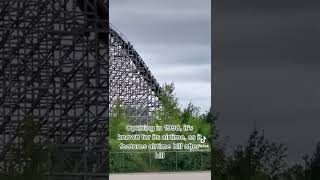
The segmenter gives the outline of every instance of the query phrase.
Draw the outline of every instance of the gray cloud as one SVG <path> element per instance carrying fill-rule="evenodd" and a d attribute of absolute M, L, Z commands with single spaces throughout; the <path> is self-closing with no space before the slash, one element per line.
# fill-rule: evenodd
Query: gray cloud
<path fill-rule="evenodd" d="M 208 65 L 210 68 L 210 61 L 211 57 L 210 52 L 210 46 L 208 45 L 180 45 L 171 44 L 169 45 L 162 44 L 158 45 L 151 45 L 145 44 L 139 45 L 137 43 L 136 48 L 139 52 L 141 56 L 143 56 L 145 60 L 153 64 L 161 65 L 165 64 L 166 65 L 170 64 L 175 66 L 180 64 L 185 65 L 191 65 L 195 66 L 200 65 Z"/>
<path fill-rule="evenodd" d="M 184 1 L 180 0 L 170 1 L 155 1 L 151 0 L 146 2 L 140 1 L 136 1 L 126 4 L 120 3 L 120 6 L 115 5 L 115 8 L 111 2 L 110 14 L 112 23 L 116 25 L 126 36 L 126 32 L 130 33 L 130 41 L 146 44 L 154 46 L 165 45 L 174 45 L 178 46 L 182 44 L 187 45 L 205 45 L 210 47 L 210 29 L 211 25 L 210 16 L 210 1 L 204 1 L 201 3 L 195 3 L 192 1 Z M 128 8 L 122 8 L 123 5 Z"/>
<path fill-rule="evenodd" d="M 320 27 L 317 22 L 320 17 L 318 10 L 320 3 L 315 1 L 303 3 L 296 1 L 254 1 L 250 0 L 242 1 L 229 0 L 225 1 L 217 1 L 215 19 L 215 55 L 214 60 L 216 64 L 215 105 L 217 111 L 222 112 L 218 125 L 224 135 L 230 135 L 232 144 L 243 143 L 256 120 L 259 128 L 265 129 L 266 135 L 273 140 L 286 143 L 289 147 L 289 161 L 298 161 L 304 153 L 310 153 L 315 147 L 316 141 L 320 140 L 319 130 L 320 88 L 319 80 L 320 74 L 319 68 L 320 66 L 318 44 L 320 37 Z"/>
<path fill-rule="evenodd" d="M 191 65 L 184 65 L 169 67 L 172 64 L 167 64 L 163 66 L 157 66 L 156 68 L 152 68 L 154 72 L 158 73 L 154 75 L 158 77 L 160 77 L 160 82 L 161 80 L 174 79 L 180 82 L 192 82 L 211 83 L 211 76 L 210 78 L 211 72 L 210 65 L 203 65 L 199 66 Z"/>
<path fill-rule="evenodd" d="M 254 4 L 248 7 L 244 8 L 247 3 L 243 3 L 238 9 L 235 5 L 231 7 L 223 9 L 216 19 L 215 34 L 217 45 L 216 50 L 218 60 L 220 55 L 229 60 L 223 62 L 239 61 L 240 60 L 244 63 L 247 61 L 259 61 L 265 63 L 276 61 L 284 61 L 302 64 L 319 64 L 317 57 L 319 53 L 317 48 L 320 37 L 319 33 L 320 29 L 320 25 L 316 23 L 320 16 L 320 12 L 316 9 L 310 7 L 309 9 L 296 7 L 289 3 L 287 7 L 280 8 L 285 4 L 274 4 L 274 8 L 268 8 L 273 3 L 266 3 L 270 5 L 263 8 L 259 6 L 255 7 Z M 233 12 L 225 10 L 232 8 Z"/>

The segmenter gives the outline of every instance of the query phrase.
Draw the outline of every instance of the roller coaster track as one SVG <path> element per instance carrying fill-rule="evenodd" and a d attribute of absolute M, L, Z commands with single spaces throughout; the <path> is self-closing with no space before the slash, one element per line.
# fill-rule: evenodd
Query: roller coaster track
<path fill-rule="evenodd" d="M 153 91 L 156 92 L 157 97 L 161 91 L 161 88 L 159 84 L 147 66 L 141 57 L 138 53 L 126 38 L 119 30 L 117 30 L 115 26 L 113 26 L 110 22 L 110 35 L 122 44 L 124 44 L 126 45 L 122 48 L 128 49 L 129 54 L 132 59 L 132 60 L 137 67 L 139 67 L 139 70 L 140 72 L 143 76 L 146 82 L 147 81 L 151 86 Z"/>

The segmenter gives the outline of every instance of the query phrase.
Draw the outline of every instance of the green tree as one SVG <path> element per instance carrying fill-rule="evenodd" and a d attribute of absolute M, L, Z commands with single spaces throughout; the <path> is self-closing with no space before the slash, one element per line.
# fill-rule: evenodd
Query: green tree
<path fill-rule="evenodd" d="M 256 128 L 250 135 L 247 143 L 244 147 L 240 146 L 235 150 L 232 158 L 229 165 L 228 169 L 230 174 L 238 179 L 258 179 L 258 177 L 261 179 L 279 179 L 284 170 L 286 166 L 285 160 L 286 156 L 287 147 L 283 144 L 278 144 L 273 142 L 269 142 L 265 137 L 263 133 L 261 135 Z"/>
<path fill-rule="evenodd" d="M 176 96 L 175 98 L 174 90 L 175 88 L 173 83 L 169 84 L 165 84 L 162 88 L 162 90 L 159 97 L 160 97 L 161 105 L 160 109 L 156 112 L 156 116 L 155 120 L 162 121 L 160 120 L 164 120 L 168 122 L 174 121 L 178 121 L 176 120 L 180 119 L 181 113 L 178 102 L 178 98 Z"/>
<path fill-rule="evenodd" d="M 311 180 L 320 179 L 320 141 L 317 145 L 315 150 L 312 156 L 313 157 L 305 156 L 304 159 L 306 168 L 305 169 L 305 175 L 307 180 Z"/>
<path fill-rule="evenodd" d="M 117 133 L 125 134 L 129 134 L 125 128 L 128 123 L 133 124 L 134 122 L 127 118 L 127 111 L 118 99 L 114 108 L 110 114 L 110 137 L 109 141 L 110 147 L 110 153 L 112 154 L 110 157 L 110 170 L 113 172 L 147 171 L 166 170 L 164 171 L 179 170 L 198 170 L 202 168 L 209 169 L 211 165 L 210 162 L 210 157 L 209 153 L 205 154 L 196 153 L 166 153 L 166 159 L 162 161 L 153 159 L 153 153 L 151 157 L 149 152 L 126 152 L 125 155 L 121 154 L 118 147 L 120 143 L 117 139 Z M 178 101 L 174 93 L 174 83 L 169 84 L 165 84 L 162 88 L 160 96 L 161 104 L 160 108 L 155 113 L 155 115 L 152 120 L 148 122 L 151 125 L 163 125 L 167 124 L 178 125 L 188 124 L 194 127 L 194 132 L 175 132 L 175 134 L 185 135 L 192 134 L 202 134 L 208 138 L 211 143 L 211 126 L 210 121 L 207 120 L 208 116 L 207 113 L 201 115 L 199 112 L 199 108 L 194 106 L 190 103 L 187 108 L 183 109 L 179 106 Z M 162 142 L 160 141 L 149 140 L 151 141 L 142 141 L 146 144 Z M 167 134 L 168 132 L 163 131 L 156 133 L 160 135 Z M 130 143 L 142 143 L 137 141 L 130 141 Z M 147 132 L 143 134 L 153 134 Z M 165 143 L 174 143 L 169 141 Z M 149 166 L 151 161 L 152 167 Z M 121 142 L 125 143 L 127 142 L 123 141 Z"/>
<path fill-rule="evenodd" d="M 211 109 L 205 117 L 206 121 L 212 123 L 211 127 L 212 129 L 211 136 L 212 136 L 211 140 L 212 162 L 212 167 L 211 165 L 213 176 L 214 174 L 215 179 L 221 179 L 226 178 L 227 174 L 228 162 L 228 158 L 225 152 L 226 150 L 226 142 L 222 140 L 216 127 L 216 123 L 218 119 L 219 115 L 219 113 L 214 113 Z"/>
<path fill-rule="evenodd" d="M 299 164 L 295 164 L 285 170 L 282 176 L 283 179 L 286 180 L 306 180 L 305 172 L 305 168 L 301 165 Z"/>
<path fill-rule="evenodd" d="M 22 134 L 21 139 L 22 137 L 22 143 L 21 147 L 13 147 L 10 152 L 13 157 L 14 164 L 19 164 L 21 167 L 10 167 L 9 172 L 1 173 L 0 178 L 2 180 L 27 180 L 25 179 L 40 180 L 45 179 L 45 174 L 47 171 L 47 167 L 46 167 L 48 155 L 48 151 L 45 145 L 41 144 L 39 137 L 40 127 L 38 123 L 34 122 L 32 118 L 28 116 L 22 124 L 22 128 L 18 129 L 19 134 Z"/>

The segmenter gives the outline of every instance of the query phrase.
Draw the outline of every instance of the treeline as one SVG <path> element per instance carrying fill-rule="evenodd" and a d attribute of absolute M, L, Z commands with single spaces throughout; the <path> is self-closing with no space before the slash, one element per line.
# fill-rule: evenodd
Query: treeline
<path fill-rule="evenodd" d="M 163 86 L 163 91 L 161 95 L 162 104 L 161 108 L 157 111 L 154 118 L 151 123 L 156 123 L 160 125 L 169 124 L 191 124 L 194 128 L 193 134 L 201 134 L 206 136 L 211 144 L 211 152 L 167 152 L 165 160 L 154 160 L 153 153 L 144 151 L 132 153 L 119 151 L 118 147 L 119 143 L 116 139 L 117 133 L 126 134 L 125 126 L 130 122 L 126 114 L 126 108 L 122 106 L 119 100 L 110 115 L 109 142 L 109 147 L 105 147 L 109 152 L 109 163 L 110 173 L 115 172 L 182 171 L 188 171 L 211 170 L 215 180 L 320 180 L 320 142 L 311 156 L 306 156 L 302 157 L 303 163 L 291 165 L 287 163 L 287 146 L 284 144 L 273 142 L 267 139 L 262 131 L 255 129 L 248 135 L 248 139 L 246 143 L 238 146 L 231 153 L 227 153 L 227 146 L 215 125 L 218 118 L 211 112 L 201 114 L 198 108 L 191 104 L 186 108 L 179 107 L 177 99 L 174 94 L 174 84 Z M 21 129 L 24 133 L 22 146 L 18 148 L 11 147 L 12 162 L 19 165 L 19 162 L 29 162 L 18 167 L 12 167 L 8 171 L 4 172 L 0 169 L 0 180 L 45 179 L 44 173 L 47 171 L 47 167 L 43 166 L 47 163 L 48 148 L 34 141 L 39 131 L 39 127 L 31 118 L 27 118 Z M 180 132 L 186 135 L 191 132 Z"/>
<path fill-rule="evenodd" d="M 212 170 L 214 179 L 219 180 L 320 180 L 320 142 L 317 146 L 312 156 L 305 155 L 302 159 L 304 163 L 301 164 L 297 163 L 290 166 L 287 162 L 287 147 L 285 144 L 277 143 L 267 140 L 263 132 L 256 129 L 254 129 L 250 134 L 246 143 L 242 145 L 238 145 L 231 154 L 226 153 L 226 144 L 222 139 L 217 130 L 213 131 L 213 141 L 212 156 L 213 160 L 212 165 Z M 216 121 L 218 118 L 214 118 L 214 125 Z"/>
<path fill-rule="evenodd" d="M 35 141 L 36 138 L 40 131 L 40 127 L 38 123 L 35 123 L 31 117 L 27 117 L 22 124 L 21 129 L 17 130 L 23 132 L 21 137 L 22 141 L 21 146 L 15 146 L 11 145 L 11 148 L 8 154 L 10 156 L 10 160 L 9 164 L 5 164 L 8 166 L 7 169 L 0 169 L 0 180 L 42 180 L 46 179 L 45 173 L 47 172 L 48 151 L 48 147 Z"/>
<path fill-rule="evenodd" d="M 118 100 L 110 115 L 109 142 L 109 162 L 110 172 L 138 172 L 171 171 L 188 171 L 211 170 L 211 154 L 210 150 L 205 152 L 168 151 L 165 151 L 165 159 L 159 160 L 154 159 L 154 152 L 144 150 L 125 151 L 119 149 L 119 143 L 142 143 L 146 144 L 155 143 L 173 143 L 169 141 L 163 142 L 165 141 L 120 141 L 117 140 L 117 134 L 129 134 L 131 133 L 126 131 L 126 125 L 134 123 L 128 119 L 126 111 L 127 108 L 123 106 L 119 100 Z M 162 126 L 166 124 L 182 125 L 186 124 L 190 125 L 194 128 L 192 132 L 175 132 L 174 134 L 187 136 L 193 134 L 203 134 L 207 139 L 207 143 L 210 148 L 211 136 L 211 129 L 212 113 L 201 114 L 198 108 L 194 106 L 190 103 L 185 109 L 181 108 L 178 103 L 178 99 L 175 97 L 173 84 L 168 84 L 163 87 L 160 95 L 161 103 L 161 107 L 155 113 L 153 119 L 149 120 L 148 125 L 158 125 Z M 155 133 L 161 136 L 167 132 L 163 131 Z M 143 134 L 153 134 L 147 132 Z M 142 122 L 137 122 L 138 124 Z"/>

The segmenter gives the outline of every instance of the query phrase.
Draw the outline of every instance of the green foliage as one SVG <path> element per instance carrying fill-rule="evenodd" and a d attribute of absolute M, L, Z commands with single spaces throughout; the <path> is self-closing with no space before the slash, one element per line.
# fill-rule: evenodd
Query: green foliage
<path fill-rule="evenodd" d="M 294 165 L 290 167 L 286 170 L 285 171 L 283 174 L 283 178 L 286 180 L 306 180 L 305 175 L 305 171 L 303 166 L 298 164 L 294 164 Z"/>
<path fill-rule="evenodd" d="M 228 172 L 233 176 L 239 177 L 239 179 L 249 179 L 253 177 L 273 178 L 274 179 L 280 175 L 285 165 L 284 161 L 285 155 L 287 148 L 282 144 L 271 143 L 267 140 L 265 138 L 263 134 L 259 134 L 259 132 L 255 129 L 250 135 L 247 143 L 245 147 L 239 146 L 234 152 L 233 158 L 231 159 Z"/>
<path fill-rule="evenodd" d="M 186 153 L 166 152 L 166 156 L 165 160 L 155 160 L 153 152 L 144 151 L 140 152 L 136 152 L 120 151 L 118 147 L 120 142 L 116 140 L 118 133 L 127 134 L 131 134 L 126 131 L 126 126 L 129 122 L 129 121 L 126 115 L 126 108 L 122 106 L 120 101 L 118 100 L 110 116 L 110 137 L 109 141 L 110 147 L 110 162 L 109 166 L 111 172 L 121 172 L 154 171 L 174 171 L 178 170 L 182 171 L 189 170 L 209 170 L 211 166 L 211 156 L 210 152 L 202 153 L 198 152 L 190 153 L 192 152 Z M 190 103 L 187 108 L 183 109 L 179 107 L 178 100 L 175 96 L 174 91 L 174 83 L 164 85 L 160 94 L 161 106 L 155 114 L 154 119 L 149 122 L 149 125 L 167 125 L 165 124 L 179 125 L 188 124 L 194 127 L 194 132 L 175 132 L 175 134 L 185 135 L 186 136 L 190 134 L 201 134 L 207 137 L 208 139 L 207 143 L 211 142 L 211 122 L 208 120 L 209 116 L 207 113 L 201 115 L 198 108 L 194 106 Z M 143 141 L 144 144 L 156 143 L 162 141 Z M 156 134 L 160 135 L 167 134 L 168 132 L 163 131 Z M 136 143 L 138 142 L 132 141 L 130 143 Z M 172 142 L 166 141 L 166 143 L 174 143 Z M 147 132 L 144 134 L 153 134 Z M 126 144 L 126 141 L 122 142 Z"/>
<path fill-rule="evenodd" d="M 125 133 L 126 129 L 126 125 L 128 124 L 128 120 L 126 116 L 126 112 L 125 107 L 121 107 L 121 103 L 119 99 L 116 100 L 115 106 L 109 118 L 109 124 L 111 128 L 109 128 L 109 135 L 110 139 L 116 139 L 118 133 L 121 134 L 121 133 Z"/>
<path fill-rule="evenodd" d="M 313 157 L 310 157 L 306 155 L 304 158 L 305 163 L 305 167 L 304 172 L 306 180 L 320 179 L 320 141 L 317 145 L 315 150 L 312 156 Z"/>
<path fill-rule="evenodd" d="M 161 108 L 157 111 L 154 119 L 150 125 L 179 124 L 188 124 L 193 126 L 194 130 L 193 134 L 202 134 L 206 136 L 211 144 L 211 152 L 207 153 L 200 153 L 166 152 L 166 160 L 155 160 L 150 152 L 130 153 L 121 153 L 117 148 L 119 144 L 116 140 L 116 133 L 125 133 L 125 127 L 129 121 L 125 115 L 125 107 L 121 106 L 121 102 L 117 101 L 115 108 L 110 118 L 110 143 L 112 151 L 110 157 L 110 172 L 117 172 L 162 171 L 179 171 L 208 170 L 212 169 L 214 179 L 221 180 L 316 180 L 320 179 L 320 142 L 312 157 L 304 156 L 305 165 L 296 164 L 289 166 L 286 162 L 286 157 L 287 147 L 283 144 L 276 143 L 268 140 L 264 135 L 264 133 L 254 129 L 249 136 L 246 144 L 238 146 L 230 155 L 226 153 L 226 146 L 219 133 L 215 125 L 219 115 L 215 113 L 212 110 L 204 114 L 199 114 L 199 109 L 190 103 L 187 108 L 183 109 L 179 107 L 178 100 L 174 94 L 174 85 L 171 83 L 164 86 L 160 97 L 162 104 Z M 189 135 L 189 132 L 183 132 L 179 134 Z"/>
<path fill-rule="evenodd" d="M 178 105 L 178 100 L 173 93 L 174 91 L 174 84 L 172 83 L 170 84 L 165 84 L 165 85 L 162 89 L 160 96 L 161 104 L 162 105 L 158 111 L 157 111 L 155 120 L 160 120 L 158 121 L 165 120 L 168 122 L 174 121 L 178 120 L 181 115 L 181 111 Z"/>
<path fill-rule="evenodd" d="M 287 147 L 283 144 L 278 144 L 274 142 L 271 142 L 265 138 L 263 132 L 261 133 L 256 129 L 254 129 L 249 136 L 247 143 L 243 145 L 239 145 L 234 151 L 232 155 L 227 155 L 224 146 L 219 143 L 219 136 L 215 136 L 215 142 L 212 147 L 213 160 L 212 169 L 214 179 L 223 180 L 316 180 L 320 179 L 320 142 L 318 145 L 312 157 L 305 156 L 303 159 L 305 163 L 304 165 L 296 164 L 289 166 L 286 162 L 286 157 Z"/>
<path fill-rule="evenodd" d="M 0 175 L 0 180 L 26 180 L 24 179 L 40 180 L 45 179 L 44 173 L 46 172 L 46 168 L 43 166 L 47 161 L 47 156 L 48 152 L 45 146 L 40 143 L 36 141 L 39 131 L 39 126 L 33 119 L 29 117 L 30 118 L 26 118 L 22 124 L 22 128 L 17 131 L 23 132 L 22 139 L 22 147 L 13 147 L 10 152 L 13 157 L 14 164 L 19 164 L 21 168 L 14 167 L 10 167 L 8 172 L 2 172 Z"/>

